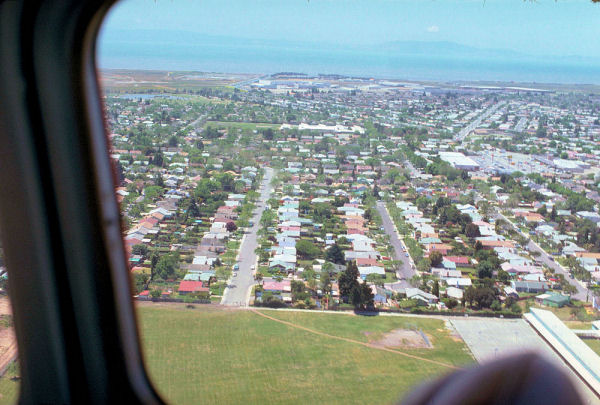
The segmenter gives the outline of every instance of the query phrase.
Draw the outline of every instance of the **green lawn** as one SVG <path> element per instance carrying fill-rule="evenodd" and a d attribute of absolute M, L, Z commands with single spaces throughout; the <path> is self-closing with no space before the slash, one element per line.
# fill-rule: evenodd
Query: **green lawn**
<path fill-rule="evenodd" d="M 599 355 L 600 355 L 600 340 L 590 339 L 582 339 L 584 343 L 585 343 L 593 350 Z"/>
<path fill-rule="evenodd" d="M 204 126 L 210 126 L 214 128 L 230 128 L 255 130 L 256 129 L 268 129 L 266 128 L 278 129 L 282 124 L 262 123 L 240 122 L 218 121 L 207 121 Z"/>
<path fill-rule="evenodd" d="M 315 334 L 267 319 L 251 312 L 204 306 L 187 309 L 182 305 L 140 305 L 139 311 L 147 364 L 151 375 L 158 389 L 169 402 L 176 403 L 322 403 L 392 403 L 422 380 L 449 371 L 446 367 L 353 343 Z M 450 337 L 441 320 L 404 317 L 365 317 L 346 315 L 263 310 L 264 314 L 324 333 L 364 342 L 376 339 L 383 333 L 398 328 L 421 328 L 433 343 L 434 349 L 404 349 L 406 353 L 457 365 L 467 364 L 473 361 L 463 342 Z"/>
<path fill-rule="evenodd" d="M 385 271 L 385 283 L 393 283 L 397 281 L 397 277 L 395 272 L 393 271 L 389 272 L 388 270 L 386 273 Z"/>
<path fill-rule="evenodd" d="M 20 381 L 18 380 L 13 381 L 10 377 L 14 377 L 18 375 L 18 367 L 16 362 L 9 365 L 4 375 L 0 379 L 0 404 L 12 404 L 16 403 L 18 396 Z"/>

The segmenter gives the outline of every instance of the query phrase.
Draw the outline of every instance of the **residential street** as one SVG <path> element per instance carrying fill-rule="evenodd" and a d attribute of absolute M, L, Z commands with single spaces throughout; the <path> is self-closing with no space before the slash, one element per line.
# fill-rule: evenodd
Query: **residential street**
<path fill-rule="evenodd" d="M 573 294 L 573 298 L 585 302 L 588 297 L 588 290 L 578 281 L 574 279 L 570 279 L 568 271 L 553 259 L 549 254 L 533 241 L 531 240 L 529 235 L 523 234 L 515 224 L 500 213 L 497 212 L 496 219 L 500 218 L 512 225 L 515 230 L 519 232 L 520 235 L 529 239 L 528 248 L 531 251 L 535 251 L 540 253 L 539 257 L 542 263 L 553 269 L 556 272 L 564 275 L 565 279 L 569 281 L 569 283 L 576 287 L 578 293 Z"/>
<path fill-rule="evenodd" d="M 252 267 L 258 261 L 254 250 L 258 247 L 257 238 L 257 232 L 259 228 L 259 221 L 265 206 L 266 201 L 270 198 L 271 192 L 271 180 L 273 176 L 273 169 L 266 167 L 264 177 L 262 181 L 262 187 L 259 198 L 256 204 L 257 208 L 252 219 L 253 225 L 243 239 L 240 247 L 238 259 L 239 270 L 233 273 L 231 278 L 228 280 L 228 284 L 221 301 L 221 305 L 238 306 L 247 306 L 251 288 L 255 283 Z"/>
<path fill-rule="evenodd" d="M 462 129 L 460 131 L 455 137 L 455 140 L 462 142 L 469 134 L 471 132 L 477 128 L 483 121 L 491 115 L 497 110 L 505 104 L 504 102 L 499 102 L 491 106 L 480 115 L 472 122 Z"/>
<path fill-rule="evenodd" d="M 411 277 L 415 275 L 415 271 L 411 265 L 413 260 L 409 257 L 406 257 L 406 247 L 397 234 L 396 229 L 388 212 L 384 202 L 377 202 L 376 207 L 382 219 L 382 223 L 385 231 L 390 237 L 390 243 L 394 250 L 394 259 L 402 261 L 402 264 L 396 274 L 399 280 L 398 282 L 391 284 L 385 284 L 391 288 L 406 287 L 412 287 L 408 281 Z"/>

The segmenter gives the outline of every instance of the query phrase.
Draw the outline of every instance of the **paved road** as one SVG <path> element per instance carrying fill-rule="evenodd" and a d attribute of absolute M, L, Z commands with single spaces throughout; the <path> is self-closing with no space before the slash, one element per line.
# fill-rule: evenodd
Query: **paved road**
<path fill-rule="evenodd" d="M 558 263 L 543 249 L 533 241 L 530 239 L 527 247 L 529 251 L 534 251 L 540 253 L 539 259 L 547 266 L 552 269 L 557 273 L 563 274 L 566 280 L 577 289 L 577 292 L 571 296 L 576 299 L 585 302 L 588 298 L 588 291 L 580 282 L 569 277 L 569 272 L 562 266 Z M 496 219 L 503 219 L 513 227 L 520 235 L 529 239 L 531 237 L 523 233 L 513 222 L 509 220 L 501 213 L 496 213 Z"/>
<path fill-rule="evenodd" d="M 402 288 L 411 287 L 410 283 L 407 281 L 416 274 L 413 268 L 412 258 L 406 256 L 407 249 L 403 242 L 399 238 L 399 236 L 388 212 L 384 202 L 377 202 L 376 207 L 382 219 L 382 223 L 385 231 L 390 237 L 390 243 L 394 249 L 394 259 L 402 261 L 402 264 L 396 272 L 399 282 L 385 285 L 389 288 Z"/>
<path fill-rule="evenodd" d="M 459 131 L 459 133 L 455 136 L 455 140 L 459 141 L 463 141 L 467 137 L 469 133 L 475 129 L 480 125 L 482 121 L 494 113 L 494 112 L 505 104 L 505 102 L 501 101 L 490 107 L 486 110 L 473 121 L 465 127 Z"/>
<path fill-rule="evenodd" d="M 514 129 L 515 132 L 522 132 L 525 127 L 527 123 L 527 119 L 525 117 L 521 117 L 515 126 Z"/>
<path fill-rule="evenodd" d="M 262 181 L 262 187 L 253 219 L 253 225 L 243 239 L 240 247 L 238 259 L 239 261 L 239 269 L 235 277 L 232 275 L 225 290 L 221 303 L 222 305 L 235 306 L 246 306 L 249 300 L 251 287 L 255 284 L 252 267 L 257 261 L 255 250 L 258 246 L 257 237 L 257 232 L 259 228 L 259 221 L 265 206 L 266 201 L 270 198 L 271 192 L 271 187 L 270 183 L 273 176 L 273 169 L 266 167 L 264 177 Z"/>
<path fill-rule="evenodd" d="M 416 169 L 407 159 L 404 163 L 405 167 L 409 170 L 410 174 L 411 177 L 413 178 L 417 177 L 420 173 L 418 169 Z"/>

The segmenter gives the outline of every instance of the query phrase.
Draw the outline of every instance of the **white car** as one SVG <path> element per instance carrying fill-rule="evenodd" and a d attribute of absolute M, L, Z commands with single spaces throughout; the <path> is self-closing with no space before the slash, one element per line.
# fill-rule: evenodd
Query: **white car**
<path fill-rule="evenodd" d="M 255 270 L 255 265 L 252 265 L 251 268 L 251 270 Z"/>

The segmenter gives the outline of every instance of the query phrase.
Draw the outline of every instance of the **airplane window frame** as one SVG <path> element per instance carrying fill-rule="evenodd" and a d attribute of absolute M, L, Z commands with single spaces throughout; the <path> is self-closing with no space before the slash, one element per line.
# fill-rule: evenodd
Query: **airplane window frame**
<path fill-rule="evenodd" d="M 19 401 L 25 403 L 89 403 L 123 401 L 130 403 L 162 403 L 144 368 L 121 232 L 120 215 L 114 191 L 114 174 L 109 157 L 107 135 L 95 62 L 95 45 L 98 29 L 113 1 L 0 0 L 0 100 L 10 100 L 0 105 L 0 188 L 4 194 L 0 201 L 0 226 L 9 278 L 16 336 L 18 344 L 21 384 Z"/>

